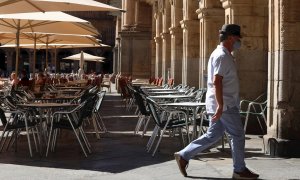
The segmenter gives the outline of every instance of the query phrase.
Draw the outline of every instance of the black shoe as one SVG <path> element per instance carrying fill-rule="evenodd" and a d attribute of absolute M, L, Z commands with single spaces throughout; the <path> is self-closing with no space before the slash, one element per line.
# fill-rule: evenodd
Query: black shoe
<path fill-rule="evenodd" d="M 233 179 L 242 179 L 240 180 L 245 179 L 249 180 L 253 179 L 257 179 L 259 176 L 259 175 L 251 171 L 247 168 L 243 171 L 241 172 L 233 172 L 232 180 Z"/>
<path fill-rule="evenodd" d="M 186 177 L 187 175 L 186 169 L 188 164 L 188 161 L 184 160 L 177 151 L 175 154 L 174 152 L 174 156 L 180 171 L 183 176 Z"/>

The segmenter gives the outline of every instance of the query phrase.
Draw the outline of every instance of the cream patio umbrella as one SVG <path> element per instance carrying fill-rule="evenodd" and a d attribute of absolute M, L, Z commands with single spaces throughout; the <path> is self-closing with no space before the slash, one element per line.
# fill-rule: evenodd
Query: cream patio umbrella
<path fill-rule="evenodd" d="M 84 70 L 83 69 L 84 61 L 89 61 L 104 62 L 103 60 L 105 59 L 104 57 L 96 56 L 86 53 L 82 51 L 80 53 L 70 56 L 64 58 L 62 59 L 74 60 L 78 60 L 80 61 L 79 66 L 80 64 L 80 69 Z"/>
<path fill-rule="evenodd" d="M 73 34 L 98 35 L 98 31 L 87 21 L 67 14 L 62 12 L 47 12 L 43 13 L 30 13 L 8 14 L 4 14 L 0 15 L 0 32 L 11 32 L 16 33 L 16 73 L 18 73 L 19 53 L 20 33 L 27 32 L 34 32 L 36 33 L 41 32 L 45 33 L 66 34 Z"/>
<path fill-rule="evenodd" d="M 36 56 L 37 43 L 41 43 L 45 46 L 46 54 L 46 67 L 48 64 L 48 53 L 49 45 L 58 43 L 61 44 L 75 44 L 73 43 L 82 44 L 95 44 L 95 45 L 99 44 L 99 39 L 98 41 L 95 37 L 88 35 L 70 35 L 54 34 L 50 34 L 40 33 L 42 34 L 36 33 L 23 33 L 21 34 L 20 35 L 20 44 L 19 46 L 23 44 L 33 44 L 34 53 L 33 58 L 34 56 L 34 67 L 33 72 L 35 72 Z M 15 39 L 13 35 L 12 37 L 12 33 L 0 33 L 0 40 L 1 44 L 7 45 L 11 45 L 15 46 Z"/>
<path fill-rule="evenodd" d="M 99 48 L 103 47 L 103 48 L 107 47 L 111 47 L 111 46 L 104 44 L 101 43 L 97 44 L 65 44 L 56 43 L 52 44 L 49 44 L 48 47 L 50 49 L 57 49 L 80 48 Z M 22 48 L 30 49 L 34 49 L 34 44 L 20 44 L 19 46 Z M 40 43 L 36 44 L 36 49 L 47 49 L 46 44 L 38 44 Z M 16 44 L 8 44 L 0 46 L 0 47 L 5 48 L 12 48 L 16 47 Z"/>
<path fill-rule="evenodd" d="M 100 43 L 94 44 L 64 44 L 52 43 L 54 44 L 49 44 L 48 47 L 44 44 L 20 44 L 20 47 L 28 49 L 54 49 L 55 55 L 55 64 L 57 64 L 57 58 L 56 60 L 57 54 L 57 49 L 63 49 L 80 48 L 110 48 L 111 46 L 104 44 Z M 17 46 L 14 44 L 7 44 L 0 46 L 0 47 L 5 48 L 13 48 Z M 97 62 L 100 60 L 96 60 Z M 0 36 L 1 38 L 1 34 Z"/>
<path fill-rule="evenodd" d="M 58 11 L 118 11 L 122 10 L 112 6 L 92 0 L 0 0 L 0 12 L 3 14 L 18 13 L 37 12 Z"/>

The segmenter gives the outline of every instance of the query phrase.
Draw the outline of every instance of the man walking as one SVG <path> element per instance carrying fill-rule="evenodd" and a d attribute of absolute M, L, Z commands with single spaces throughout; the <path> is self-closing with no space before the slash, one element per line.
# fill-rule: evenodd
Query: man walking
<path fill-rule="evenodd" d="M 240 26 L 233 24 L 227 24 L 222 26 L 222 28 L 219 32 L 220 43 L 212 53 L 209 60 L 207 69 L 208 71 L 207 90 L 206 99 L 206 110 L 209 116 L 210 121 L 210 125 L 206 133 L 199 138 L 195 140 L 182 150 L 174 154 L 176 160 L 182 175 L 187 176 L 186 170 L 189 160 L 197 154 L 208 148 L 222 137 L 225 130 L 231 137 L 231 147 L 233 162 L 233 168 L 234 170 L 232 178 L 235 179 L 257 179 L 259 175 L 252 172 L 246 167 L 244 158 L 245 135 L 239 113 L 239 82 L 235 63 L 231 52 L 241 47 L 241 41 Z"/>

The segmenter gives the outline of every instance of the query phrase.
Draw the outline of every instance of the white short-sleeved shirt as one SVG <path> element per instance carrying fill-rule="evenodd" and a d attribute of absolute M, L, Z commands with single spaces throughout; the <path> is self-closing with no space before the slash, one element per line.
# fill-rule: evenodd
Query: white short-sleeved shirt
<path fill-rule="evenodd" d="M 215 113 L 217 108 L 217 103 L 215 95 L 215 89 L 213 84 L 213 80 L 215 75 L 219 75 L 223 77 L 222 83 L 223 85 L 223 111 L 225 111 L 229 108 L 234 107 L 239 107 L 239 81 L 236 66 L 233 58 L 229 51 L 222 45 L 218 45 L 211 55 L 208 64 L 208 73 L 207 84 L 206 105 L 206 109 L 208 113 Z"/>

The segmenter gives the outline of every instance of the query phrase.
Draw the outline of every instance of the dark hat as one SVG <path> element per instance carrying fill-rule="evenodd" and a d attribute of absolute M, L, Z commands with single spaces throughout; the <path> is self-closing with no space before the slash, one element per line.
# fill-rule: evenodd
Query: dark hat
<path fill-rule="evenodd" d="M 223 35 L 223 33 L 228 35 L 232 35 L 239 36 L 241 39 L 241 35 L 240 30 L 241 29 L 239 25 L 233 24 L 225 24 L 221 27 L 223 28 L 219 31 L 221 35 L 222 33 Z"/>

